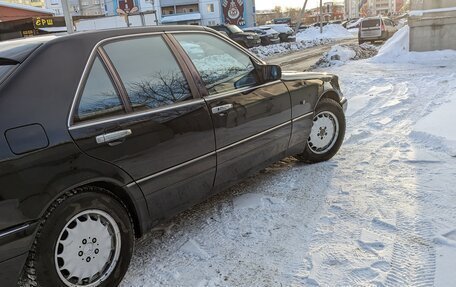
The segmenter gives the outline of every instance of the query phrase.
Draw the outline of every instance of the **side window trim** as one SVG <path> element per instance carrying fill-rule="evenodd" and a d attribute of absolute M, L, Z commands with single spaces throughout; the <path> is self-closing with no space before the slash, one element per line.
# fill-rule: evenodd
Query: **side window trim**
<path fill-rule="evenodd" d="M 186 66 L 188 70 L 191 81 L 198 92 L 198 95 L 203 98 L 209 95 L 208 91 L 204 84 L 200 75 L 190 58 L 175 37 L 170 33 L 166 33 L 167 39 L 175 49 L 176 53 L 182 60 L 182 64 Z"/>
<path fill-rule="evenodd" d="M 99 52 L 99 47 L 96 47 L 86 63 L 86 67 L 83 75 L 80 82 L 80 89 L 79 87 L 73 102 L 69 115 L 69 129 L 70 127 L 80 123 L 75 123 L 75 116 L 81 101 L 85 86 L 88 80 L 96 59 L 99 59 L 101 63 L 106 71 L 106 74 L 111 81 L 118 96 L 124 110 L 127 114 L 126 108 L 124 104 L 118 88 L 113 78 L 109 68 L 106 64 Z"/>
<path fill-rule="evenodd" d="M 106 53 L 102 46 L 101 46 L 97 49 L 100 56 L 100 57 L 108 72 L 110 77 L 115 85 L 117 91 L 123 104 L 125 110 L 127 114 L 132 112 L 133 110 L 132 105 L 127 94 L 125 87 L 118 73 L 110 59 Z"/>

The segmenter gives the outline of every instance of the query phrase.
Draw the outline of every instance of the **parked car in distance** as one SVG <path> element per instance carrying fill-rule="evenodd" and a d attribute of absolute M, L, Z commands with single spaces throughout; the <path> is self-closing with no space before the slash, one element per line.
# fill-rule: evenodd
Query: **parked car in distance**
<path fill-rule="evenodd" d="M 261 45 L 261 40 L 259 35 L 255 33 L 251 32 L 245 32 L 237 26 L 235 25 L 229 25 L 225 24 L 227 25 L 222 25 L 210 26 L 210 28 L 223 33 L 227 35 L 228 37 L 237 43 L 245 48 L 250 48 L 255 47 Z"/>
<path fill-rule="evenodd" d="M 253 28 L 248 28 L 242 29 L 246 32 L 250 32 L 255 33 L 259 35 L 261 40 L 261 44 L 264 46 L 270 45 L 272 44 L 276 44 L 280 43 L 279 33 L 269 27 L 251 27 Z"/>
<path fill-rule="evenodd" d="M 259 26 L 262 27 L 267 27 L 271 28 L 279 33 L 279 37 L 282 43 L 283 42 L 294 42 L 296 41 L 296 37 L 297 36 L 293 35 L 294 30 L 286 24 L 267 24 L 269 25 Z"/>
<path fill-rule="evenodd" d="M 391 19 L 384 17 L 369 17 L 364 19 L 360 21 L 359 31 L 358 35 L 359 43 L 360 44 L 367 42 L 385 41 L 394 35 L 398 30 L 395 23 Z"/>
<path fill-rule="evenodd" d="M 0 43 L 0 228 L 0 286 L 15 286 L 20 274 L 33 286 L 118 286 L 128 268 L 135 241 L 162 221 L 228 188 L 246 177 L 287 156 L 294 156 L 303 162 L 314 163 L 329 160 L 338 152 L 344 138 L 347 101 L 340 90 L 337 76 L 324 73 L 282 72 L 280 66 L 269 65 L 228 38 L 207 27 L 187 25 L 183 26 L 162 26 L 94 31 Z"/>

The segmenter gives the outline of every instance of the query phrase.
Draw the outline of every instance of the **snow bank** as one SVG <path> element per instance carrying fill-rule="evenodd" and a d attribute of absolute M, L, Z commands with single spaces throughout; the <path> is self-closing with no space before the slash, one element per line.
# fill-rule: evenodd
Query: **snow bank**
<path fill-rule="evenodd" d="M 311 27 L 301 32 L 297 33 L 297 41 L 310 41 L 318 39 L 339 39 L 352 38 L 355 36 L 342 26 L 335 24 L 331 24 L 323 27 L 323 33 L 320 33 L 320 27 Z"/>
<path fill-rule="evenodd" d="M 449 61 L 456 61 L 456 50 L 428 51 L 430 52 L 409 52 L 409 40 L 410 30 L 408 25 L 402 28 L 391 38 L 385 43 L 379 51 L 377 56 L 372 59 L 372 62 L 379 63 L 404 63 L 428 65 L 428 64 L 435 65 L 444 65 Z"/>
<path fill-rule="evenodd" d="M 254 53 L 258 56 L 263 59 L 270 57 L 274 55 L 279 55 L 293 52 L 316 46 L 328 44 L 333 42 L 335 40 L 329 39 L 314 39 L 314 40 L 294 42 L 290 43 L 283 43 L 272 45 L 266 46 L 262 46 L 251 48 L 250 51 Z"/>
<path fill-rule="evenodd" d="M 378 47 L 365 43 L 361 45 L 355 45 L 351 44 L 347 45 L 337 45 L 333 46 L 329 52 L 325 53 L 313 67 L 313 68 L 320 67 L 340 66 L 351 60 L 356 60 L 369 58 L 377 54 Z"/>
<path fill-rule="evenodd" d="M 453 93 L 453 98 L 447 103 L 443 104 L 428 115 L 417 122 L 413 130 L 412 135 L 415 139 L 425 143 L 428 146 L 435 149 L 442 149 L 452 156 L 456 157 L 456 125 L 453 124 L 454 113 L 456 110 L 456 93 Z M 455 78 L 456 80 L 456 74 L 454 74 Z"/>
<path fill-rule="evenodd" d="M 379 51 L 378 55 L 374 58 L 376 62 L 382 62 L 382 61 L 386 62 L 397 58 L 404 55 L 409 52 L 409 27 L 407 26 L 402 27 L 397 33 L 384 44 Z"/>
<path fill-rule="evenodd" d="M 320 45 L 324 45 L 342 39 L 354 38 L 356 36 L 340 25 L 331 24 L 323 27 L 323 32 L 324 33 L 320 34 L 320 27 L 312 27 L 307 29 L 302 32 L 297 33 L 296 38 L 296 42 L 292 43 L 282 43 L 273 45 L 256 47 L 249 50 L 254 53 L 263 59 L 276 55 L 284 54 Z"/>

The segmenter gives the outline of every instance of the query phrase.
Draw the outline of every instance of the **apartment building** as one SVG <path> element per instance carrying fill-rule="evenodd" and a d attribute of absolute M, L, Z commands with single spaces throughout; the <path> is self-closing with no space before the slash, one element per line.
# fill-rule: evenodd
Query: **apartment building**
<path fill-rule="evenodd" d="M 345 0 L 345 14 L 347 18 L 354 18 L 371 16 L 382 15 L 390 15 L 400 13 L 405 3 L 405 0 Z"/>
<path fill-rule="evenodd" d="M 39 8 L 45 8 L 45 0 L 1 0 L 1 1 L 9 3 L 26 5 Z"/>
<path fill-rule="evenodd" d="M 184 24 L 205 25 L 209 26 L 226 23 L 235 24 L 241 27 L 247 27 L 254 26 L 255 22 L 255 15 L 254 0 L 160 0 L 161 24 Z"/>

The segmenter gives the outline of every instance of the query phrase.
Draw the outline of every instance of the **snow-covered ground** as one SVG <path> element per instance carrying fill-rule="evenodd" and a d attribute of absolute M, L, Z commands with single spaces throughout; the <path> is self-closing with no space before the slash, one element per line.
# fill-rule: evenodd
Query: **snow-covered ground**
<path fill-rule="evenodd" d="M 266 46 L 255 47 L 250 49 L 255 54 L 264 59 L 276 55 L 285 54 L 320 45 L 322 45 L 334 42 L 338 40 L 354 38 L 356 36 L 340 25 L 331 24 L 323 27 L 323 33 L 320 33 L 320 28 L 316 27 L 311 27 L 301 32 L 297 33 L 296 38 L 296 42 L 288 43 L 282 43 Z"/>
<path fill-rule="evenodd" d="M 347 62 L 343 65 L 323 69 L 340 76 L 341 86 L 349 102 L 346 140 L 340 151 L 331 161 L 313 165 L 302 164 L 291 158 L 286 159 L 158 228 L 137 249 L 129 271 L 121 286 L 446 286 L 456 286 L 455 264 L 456 260 L 456 157 L 452 149 L 456 135 L 452 112 L 456 111 L 456 51 L 410 53 L 400 49 L 406 44 L 401 38 L 402 31 L 391 41 L 396 41 L 394 45 L 386 45 L 374 59 Z"/>

